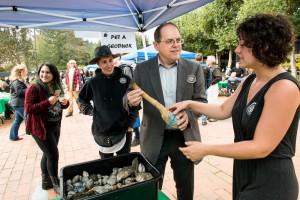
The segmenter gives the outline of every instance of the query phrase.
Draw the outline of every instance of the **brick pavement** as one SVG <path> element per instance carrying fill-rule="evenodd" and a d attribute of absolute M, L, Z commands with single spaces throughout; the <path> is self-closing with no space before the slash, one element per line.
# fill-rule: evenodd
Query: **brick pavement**
<path fill-rule="evenodd" d="M 32 137 L 25 134 L 23 123 L 20 128 L 20 136 L 25 138 L 21 141 L 13 142 L 8 139 L 9 132 L 12 120 L 7 120 L 4 124 L 0 124 L 0 200 L 31 199 L 31 195 L 35 189 L 37 179 L 41 179 L 40 162 L 42 154 Z M 59 144 L 60 157 L 59 162 L 59 168 L 72 164 L 98 159 L 99 155 L 92 138 L 91 131 L 91 117 L 78 114 L 78 110 L 74 110 L 74 116 L 67 118 L 63 116 L 61 136 Z M 232 159 L 211 156 L 207 156 L 200 164 L 195 167 L 195 195 L 194 199 L 201 200 L 231 200 L 232 170 Z M 205 143 L 228 143 L 233 141 L 233 133 L 231 119 L 214 122 L 208 122 L 208 125 L 200 127 L 202 139 Z M 172 200 L 176 200 L 176 195 L 175 184 L 173 180 L 173 174 L 168 161 L 162 191 Z M 300 179 L 300 151 L 297 150 L 294 162 L 298 179 Z M 48 190 L 49 199 L 56 197 L 54 190 Z M 298 131 L 297 147 L 300 148 L 300 139 Z M 139 146 L 132 148 L 133 152 L 139 152 Z"/>

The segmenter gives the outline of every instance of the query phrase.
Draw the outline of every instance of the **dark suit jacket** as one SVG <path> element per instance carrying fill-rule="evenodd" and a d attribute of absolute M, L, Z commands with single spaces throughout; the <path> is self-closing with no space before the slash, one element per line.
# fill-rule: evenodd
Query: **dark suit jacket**
<path fill-rule="evenodd" d="M 145 155 L 151 162 L 155 164 L 158 158 L 161 148 L 164 136 L 164 130 L 166 125 L 157 109 L 145 100 L 143 100 L 143 113 L 140 131 L 140 141 L 141 153 Z M 176 103 L 185 100 L 192 100 L 196 101 L 207 102 L 205 90 L 205 82 L 203 73 L 203 69 L 199 67 L 197 63 L 180 58 L 178 62 L 178 68 L 176 96 Z M 165 105 L 161 83 L 158 64 L 158 57 L 155 57 L 136 66 L 133 79 L 142 90 L 162 104 Z M 197 120 L 198 120 L 199 114 L 189 109 L 190 110 L 186 110 L 189 120 L 189 124 L 186 130 L 183 131 L 185 141 L 201 141 L 199 127 Z M 126 96 L 124 96 L 124 104 L 125 108 L 130 109 L 128 106 L 128 101 Z"/>

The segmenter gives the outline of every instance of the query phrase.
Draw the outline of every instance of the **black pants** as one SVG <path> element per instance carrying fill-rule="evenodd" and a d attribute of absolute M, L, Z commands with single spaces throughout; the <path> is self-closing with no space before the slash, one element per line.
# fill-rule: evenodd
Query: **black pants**
<path fill-rule="evenodd" d="M 8 103 L 6 104 L 5 105 L 5 110 L 6 108 L 5 113 L 5 117 L 6 119 L 10 118 L 11 114 L 15 113 L 13 111 L 13 109 L 9 103 Z"/>
<path fill-rule="evenodd" d="M 185 157 L 183 153 L 178 149 L 185 146 L 183 133 L 180 131 L 172 131 L 170 132 L 166 130 L 164 136 L 162 147 L 157 161 L 155 165 L 160 172 L 162 173 L 162 177 L 164 177 L 165 169 L 168 157 L 170 157 L 170 161 L 171 167 L 173 171 L 174 180 L 176 184 L 177 194 L 177 200 L 193 200 L 194 188 L 194 166 L 193 162 Z M 162 189 L 163 179 L 161 179 L 159 183 L 160 190 Z"/>
<path fill-rule="evenodd" d="M 122 149 L 115 153 L 118 155 L 126 154 L 131 152 L 131 146 L 132 136 L 132 132 L 127 132 L 126 135 L 126 141 Z M 101 158 L 106 158 L 113 157 L 114 155 L 114 153 L 107 153 L 109 154 L 103 153 L 99 151 L 99 154 Z"/>
<path fill-rule="evenodd" d="M 60 130 L 61 124 L 59 123 L 47 123 L 45 124 L 46 132 L 46 140 L 43 140 L 33 135 L 32 136 L 38 145 L 39 147 L 43 152 L 43 154 L 40 165 L 41 166 L 41 170 L 43 174 L 48 174 L 51 176 L 57 177 L 58 175 L 58 164 L 59 156 L 58 145 L 60 134 Z"/>

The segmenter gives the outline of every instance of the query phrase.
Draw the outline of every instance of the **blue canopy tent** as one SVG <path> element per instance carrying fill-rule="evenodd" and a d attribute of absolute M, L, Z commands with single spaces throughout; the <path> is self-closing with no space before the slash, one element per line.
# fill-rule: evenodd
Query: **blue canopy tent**
<path fill-rule="evenodd" d="M 152 58 L 156 56 L 158 52 L 156 50 L 153 45 L 151 45 L 143 49 L 140 49 L 135 52 L 124 55 L 121 58 L 122 60 L 135 62 L 139 63 L 145 61 L 145 53 L 143 52 L 147 52 L 148 58 Z M 181 50 L 181 54 L 180 57 L 185 58 L 190 60 L 195 58 L 195 53 L 190 52 Z"/>
<path fill-rule="evenodd" d="M 85 66 L 85 69 L 89 70 L 93 70 L 92 71 L 97 69 L 98 68 L 100 67 L 96 64 L 92 65 L 89 65 Z"/>
<path fill-rule="evenodd" d="M 26 0 L 0 0 L 0 28 L 30 28 L 49 29 L 68 30 L 87 31 L 110 32 L 144 32 L 161 24 L 193 10 L 213 1 L 214 0 L 153 0 L 149 1 L 145 0 L 78 0 L 54 0 L 48 1 Z M 143 45 L 145 48 L 145 38 L 143 33 Z"/>
<path fill-rule="evenodd" d="M 72 30 L 110 32 L 143 32 L 155 27 L 164 22 L 168 21 L 193 10 L 213 1 L 214 0 L 153 0 L 149 1 L 143 0 L 108 0 L 59 0 L 43 1 L 31 0 L 0 0 L 0 27 L 13 28 L 34 28 L 49 29 Z"/>

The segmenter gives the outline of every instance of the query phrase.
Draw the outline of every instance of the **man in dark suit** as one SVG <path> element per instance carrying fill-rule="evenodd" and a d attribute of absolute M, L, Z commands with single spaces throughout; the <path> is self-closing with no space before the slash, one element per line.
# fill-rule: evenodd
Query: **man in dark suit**
<path fill-rule="evenodd" d="M 180 58 L 183 40 L 177 27 L 171 23 L 165 23 L 158 27 L 154 34 L 154 46 L 159 53 L 156 57 L 137 65 L 135 69 L 133 79 L 141 89 L 133 90 L 127 93 L 123 100 L 124 107 L 128 110 L 138 109 L 142 100 L 141 95 L 145 92 L 166 107 L 168 107 L 176 102 L 187 100 L 191 100 L 203 102 L 207 102 L 205 91 L 205 82 L 203 73 L 203 69 L 199 67 L 197 63 Z M 197 120 L 200 114 L 189 109 L 182 112 L 177 115 L 179 129 L 171 129 L 163 120 L 158 110 L 144 99 L 143 104 L 143 115 L 140 130 L 140 142 L 141 152 L 164 174 L 167 161 L 170 158 L 176 184 L 177 196 L 177 200 L 192 200 L 194 191 L 194 163 L 188 159 L 179 151 L 179 147 L 185 146 L 185 141 L 200 141 L 200 137 L 199 126 Z M 161 190 L 163 180 L 160 183 Z"/>

